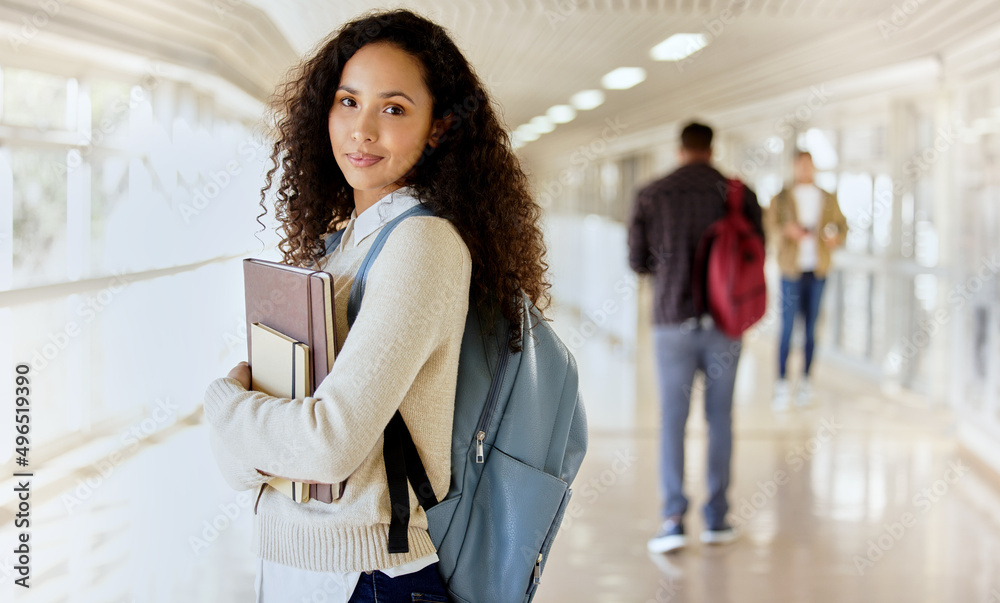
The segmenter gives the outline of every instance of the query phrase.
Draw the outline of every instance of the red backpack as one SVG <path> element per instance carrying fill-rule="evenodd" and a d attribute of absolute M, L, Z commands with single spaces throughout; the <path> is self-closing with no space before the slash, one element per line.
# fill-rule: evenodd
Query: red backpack
<path fill-rule="evenodd" d="M 719 330 L 735 339 L 765 315 L 767 299 L 764 272 L 765 250 L 763 241 L 743 212 L 744 186 L 739 179 L 729 179 L 727 197 L 727 214 L 709 226 L 699 241 L 692 273 L 695 310 L 701 313 L 707 309 Z"/>

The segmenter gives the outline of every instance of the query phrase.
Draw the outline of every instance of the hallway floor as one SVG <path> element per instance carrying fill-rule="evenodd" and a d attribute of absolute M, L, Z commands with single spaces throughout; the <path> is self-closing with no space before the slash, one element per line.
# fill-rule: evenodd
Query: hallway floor
<path fill-rule="evenodd" d="M 748 336 L 739 365 L 735 403 L 733 483 L 730 493 L 731 513 L 743 534 L 731 545 L 708 547 L 697 542 L 704 491 L 705 428 L 699 399 L 693 403 L 687 438 L 688 532 L 694 541 L 685 550 L 665 555 L 648 555 L 645 542 L 659 527 L 659 487 L 657 477 L 658 415 L 651 347 L 641 337 L 635 352 L 598 335 L 581 340 L 575 349 L 591 428 L 589 451 L 574 486 L 573 499 L 544 571 L 536 603 L 653 603 L 843 602 L 1000 603 L 1000 487 L 995 476 L 964 455 L 954 442 L 951 413 L 883 394 L 869 382 L 840 369 L 820 353 L 814 377 L 814 405 L 777 414 L 770 410 L 774 348 L 771 338 Z M 14 588 L 14 555 L 0 554 L 0 599 L 39 603 L 248 603 L 253 602 L 252 497 L 230 490 L 214 470 L 204 422 L 161 439 L 154 435 L 127 461 L 89 488 L 78 475 L 98 476 L 96 465 L 59 483 L 45 484 L 59 472 L 58 464 L 42 467 L 32 509 L 33 582 L 31 590 Z M 13 542 L 12 522 L 4 522 L 0 540 Z M 59 463 L 75 467 L 81 460 L 66 458 Z"/>
<path fill-rule="evenodd" d="M 734 455 L 730 496 L 731 518 L 742 534 L 733 544 L 712 547 L 698 542 L 705 491 L 706 430 L 700 398 L 693 400 L 687 435 L 686 490 L 691 503 L 685 522 L 690 544 L 680 551 L 656 555 L 646 552 L 646 541 L 659 526 L 658 411 L 652 348 L 640 339 L 635 365 L 607 351 L 610 347 L 595 340 L 574 351 L 579 361 L 591 426 L 589 452 L 574 485 L 574 503 L 554 544 L 536 601 L 546 603 L 573 601 L 681 603 L 875 601 L 1000 603 L 1000 493 L 996 476 L 969 458 L 953 443 L 951 413 L 883 394 L 874 385 L 819 359 L 814 367 L 812 405 L 778 414 L 770 409 L 775 344 L 769 338 L 748 336 L 740 361 L 734 405 Z M 634 400 L 620 393 L 635 390 Z"/>

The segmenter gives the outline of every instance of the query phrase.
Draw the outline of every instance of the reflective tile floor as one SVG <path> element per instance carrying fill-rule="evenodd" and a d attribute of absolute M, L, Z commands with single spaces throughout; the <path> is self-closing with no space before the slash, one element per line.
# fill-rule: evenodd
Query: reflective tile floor
<path fill-rule="evenodd" d="M 964 456 L 954 442 L 949 412 L 883 395 L 876 386 L 819 358 L 814 379 L 815 405 L 777 415 L 769 409 L 775 343 L 765 336 L 748 340 L 738 368 L 731 514 L 744 535 L 734 544 L 710 548 L 696 542 L 677 554 L 649 556 L 644 545 L 658 527 L 657 414 L 654 368 L 648 338 L 641 337 L 633 347 L 595 334 L 575 348 L 591 425 L 590 449 L 574 486 L 575 495 L 544 572 L 536 602 L 650 603 L 841 602 L 1000 603 L 1000 489 L 994 476 Z M 250 603 L 254 600 L 251 503 L 224 485 L 214 468 L 203 425 L 182 428 L 161 441 L 153 440 L 88 489 L 71 477 L 69 492 L 43 486 L 56 467 L 42 468 L 32 514 L 33 588 L 13 587 L 14 558 L 7 544 L 0 553 L 0 601 L 43 603 L 168 603 L 183 602 Z M 705 428 L 696 399 L 688 429 L 688 532 L 698 536 L 704 492 Z M 13 543 L 11 482 L 3 482 L 3 520 L 0 543 Z"/>
<path fill-rule="evenodd" d="M 686 484 L 690 505 L 685 524 L 693 542 L 679 552 L 655 555 L 646 552 L 646 540 L 658 530 L 660 496 L 657 475 L 658 412 L 651 342 L 640 337 L 636 363 L 623 362 L 607 351 L 602 359 L 593 349 L 577 349 L 591 422 L 589 451 L 574 487 L 574 503 L 553 547 L 536 602 L 553 603 L 566 601 L 683 603 L 876 601 L 1000 603 L 1000 493 L 996 476 L 966 457 L 954 442 L 948 411 L 928 409 L 922 402 L 883 395 L 876 386 L 818 359 L 813 370 L 814 404 L 777 414 L 769 408 L 776 344 L 767 337 L 748 337 L 739 366 L 734 412 L 733 483 L 730 492 L 731 517 L 743 536 L 730 545 L 709 546 L 698 543 L 705 492 L 706 431 L 700 399 L 693 402 L 687 437 Z M 616 391 L 636 391 L 634 402 L 614 395 Z"/>

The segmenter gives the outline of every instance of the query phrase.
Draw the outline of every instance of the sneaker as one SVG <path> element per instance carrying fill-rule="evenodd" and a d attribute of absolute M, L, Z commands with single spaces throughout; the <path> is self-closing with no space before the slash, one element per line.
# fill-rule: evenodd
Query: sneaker
<path fill-rule="evenodd" d="M 772 409 L 776 411 L 783 411 L 788 409 L 789 405 L 790 392 L 788 383 L 786 379 L 778 379 L 775 384 L 772 402 Z"/>
<path fill-rule="evenodd" d="M 721 522 L 723 523 L 705 530 L 701 534 L 700 539 L 702 543 L 713 545 L 718 544 L 725 544 L 734 541 L 738 536 L 737 530 L 726 521 Z"/>
<path fill-rule="evenodd" d="M 810 384 L 808 378 L 803 378 L 799 384 L 796 399 L 796 405 L 800 407 L 805 407 L 810 405 L 812 401 L 812 394 Z"/>
<path fill-rule="evenodd" d="M 687 539 L 682 522 L 682 518 L 678 516 L 669 518 L 663 522 L 659 531 L 653 538 L 648 541 L 647 546 L 648 550 L 652 553 L 666 553 L 681 548 L 687 544 Z"/>

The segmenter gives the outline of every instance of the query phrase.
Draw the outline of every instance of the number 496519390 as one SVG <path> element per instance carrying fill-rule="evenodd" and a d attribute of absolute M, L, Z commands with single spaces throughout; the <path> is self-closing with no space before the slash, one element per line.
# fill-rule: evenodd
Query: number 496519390
<path fill-rule="evenodd" d="M 16 445 L 15 450 L 19 456 L 24 458 L 28 457 L 29 445 L 28 434 L 30 430 L 30 390 L 29 386 L 30 382 L 28 375 L 30 368 L 28 364 L 20 364 L 16 366 L 15 389 L 15 417 Z M 18 458 L 19 465 L 22 462 Z"/>

